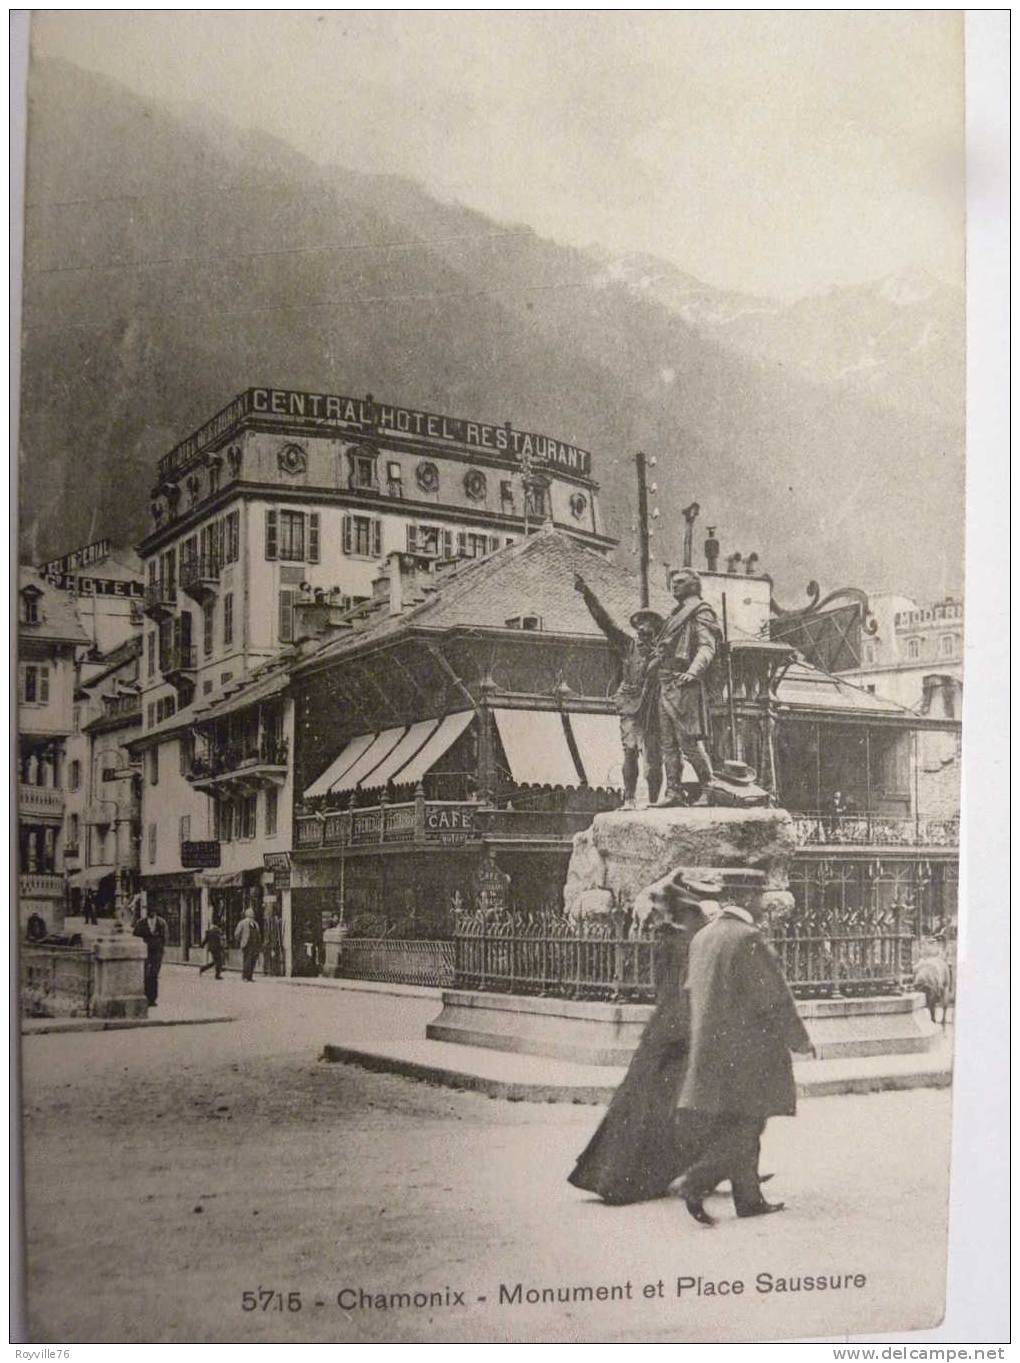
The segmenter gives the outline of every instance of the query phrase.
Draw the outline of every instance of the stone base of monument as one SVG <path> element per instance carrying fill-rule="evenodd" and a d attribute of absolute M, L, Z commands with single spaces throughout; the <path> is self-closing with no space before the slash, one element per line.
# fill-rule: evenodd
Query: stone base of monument
<path fill-rule="evenodd" d="M 148 1004 L 144 991 L 144 965 L 146 950 L 144 942 L 122 928 L 105 925 L 83 929 L 83 946 L 92 953 L 94 973 L 93 994 L 90 1012 L 92 1017 L 111 1018 L 145 1018 L 148 1012 Z"/>
<path fill-rule="evenodd" d="M 476 991 L 444 990 L 442 1013 L 425 1028 L 427 1039 L 601 1066 L 627 1065 L 654 1008 L 650 1005 L 585 1002 Z M 942 1033 L 930 1020 L 922 994 L 900 996 L 803 1000 L 798 1008 L 821 1059 L 920 1053 L 933 1047 Z"/>

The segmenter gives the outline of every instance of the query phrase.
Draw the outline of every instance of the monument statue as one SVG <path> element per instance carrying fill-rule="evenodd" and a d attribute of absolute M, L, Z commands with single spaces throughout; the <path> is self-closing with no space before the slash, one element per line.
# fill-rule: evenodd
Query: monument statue
<path fill-rule="evenodd" d="M 698 801 L 714 774 L 707 749 L 708 717 L 704 678 L 719 649 L 722 633 L 714 609 L 701 599 L 701 578 L 693 568 L 682 568 L 671 573 L 669 583 L 676 605 L 663 626 L 656 645 L 659 732 L 667 788 L 658 804 L 667 808 Z M 696 773 L 700 785 L 686 799 L 682 787 L 683 761 L 685 757 Z"/>
<path fill-rule="evenodd" d="M 630 616 L 630 623 L 637 634 L 631 635 L 616 623 L 580 574 L 574 578 L 575 589 L 581 594 L 593 618 L 608 640 L 620 663 L 621 679 L 614 696 L 620 719 L 623 753 L 624 809 L 635 808 L 639 766 L 639 754 L 643 755 L 649 802 L 655 803 L 662 784 L 662 755 L 660 743 L 656 644 L 664 624 L 663 617 L 655 611 L 643 607 Z"/>

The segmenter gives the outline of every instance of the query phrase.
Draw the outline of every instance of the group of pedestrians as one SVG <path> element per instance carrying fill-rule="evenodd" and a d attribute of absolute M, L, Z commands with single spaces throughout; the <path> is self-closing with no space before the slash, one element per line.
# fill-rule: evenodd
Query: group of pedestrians
<path fill-rule="evenodd" d="M 147 904 L 143 910 L 138 904 L 134 934 L 143 940 L 147 949 L 144 966 L 144 990 L 150 1007 L 157 1007 L 159 976 L 167 945 L 168 933 L 166 920 L 158 914 L 152 904 Z M 242 980 L 252 982 L 262 943 L 262 934 L 253 909 L 248 906 L 234 932 L 235 943 L 242 953 Z M 208 953 L 209 960 L 200 967 L 199 975 L 210 969 L 215 971 L 214 979 L 222 979 L 226 956 L 226 939 L 222 928 L 215 920 L 211 920 L 200 944 Z"/>
<path fill-rule="evenodd" d="M 757 926 L 763 914 L 762 873 L 737 870 L 717 872 L 680 872 L 664 878 L 648 891 L 665 930 L 675 935 L 671 968 L 664 972 L 659 1001 L 625 1077 L 595 1135 L 580 1158 L 568 1181 L 618 1205 L 664 1196 L 673 1185 L 693 1218 L 706 1227 L 715 1223 L 703 1204 L 720 1183 L 728 1179 L 737 1216 L 753 1217 L 781 1211 L 785 1203 L 765 1200 L 759 1168 L 760 1141 L 769 1116 L 795 1114 L 797 1099 L 790 1052 L 815 1053 L 777 959 Z"/>

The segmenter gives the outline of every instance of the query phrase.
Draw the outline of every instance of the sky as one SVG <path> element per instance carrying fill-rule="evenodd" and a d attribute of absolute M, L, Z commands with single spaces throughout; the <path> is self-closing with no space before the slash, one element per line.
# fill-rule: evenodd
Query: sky
<path fill-rule="evenodd" d="M 963 282 L 963 16 L 946 12 L 313 12 L 34 12 L 31 37 L 36 57 L 59 56 L 169 104 L 202 103 L 211 115 L 274 133 L 318 161 L 415 178 L 433 193 L 571 245 L 657 255 L 714 286 L 784 299 L 918 269 Z"/>

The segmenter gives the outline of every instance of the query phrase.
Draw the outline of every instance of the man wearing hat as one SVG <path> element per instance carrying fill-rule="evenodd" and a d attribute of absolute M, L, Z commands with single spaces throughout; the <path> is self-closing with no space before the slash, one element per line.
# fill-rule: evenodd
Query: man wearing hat
<path fill-rule="evenodd" d="M 623 753 L 624 809 L 634 809 L 639 771 L 639 753 L 643 752 L 649 802 L 654 803 L 658 797 L 662 776 L 662 758 L 659 737 L 657 686 L 655 677 L 656 641 L 664 622 L 661 614 L 649 609 L 639 609 L 629 619 L 637 635 L 631 635 L 617 625 L 580 574 L 576 574 L 573 586 L 583 597 L 592 616 L 608 640 L 619 662 L 621 679 L 614 696 L 620 719 Z"/>
<path fill-rule="evenodd" d="M 661 747 L 666 780 L 666 789 L 659 803 L 664 806 L 675 806 L 685 803 L 682 787 L 683 760 L 686 756 L 701 783 L 689 802 L 695 802 L 712 778 L 712 769 L 705 743 L 708 734 L 706 701 L 703 679 L 719 648 L 721 632 L 714 609 L 701 599 L 701 578 L 693 568 L 682 568 L 671 573 L 669 583 L 676 605 L 664 625 L 657 642 L 658 710 Z"/>
<path fill-rule="evenodd" d="M 795 1114 L 796 1094 L 790 1052 L 814 1052 L 777 958 L 757 928 L 762 909 L 763 873 L 749 870 L 723 870 L 721 874 L 720 913 L 691 939 L 687 975 L 691 1035 L 689 1059 L 678 1102 L 678 1112 L 687 1130 L 693 1121 L 703 1136 L 702 1153 L 686 1170 L 677 1188 L 692 1216 L 704 1225 L 715 1224 L 702 1203 L 723 1179 L 730 1179 L 736 1215 L 749 1218 L 782 1210 L 783 1203 L 768 1203 L 762 1195 L 758 1167 L 760 1140 L 769 1116 Z"/>

